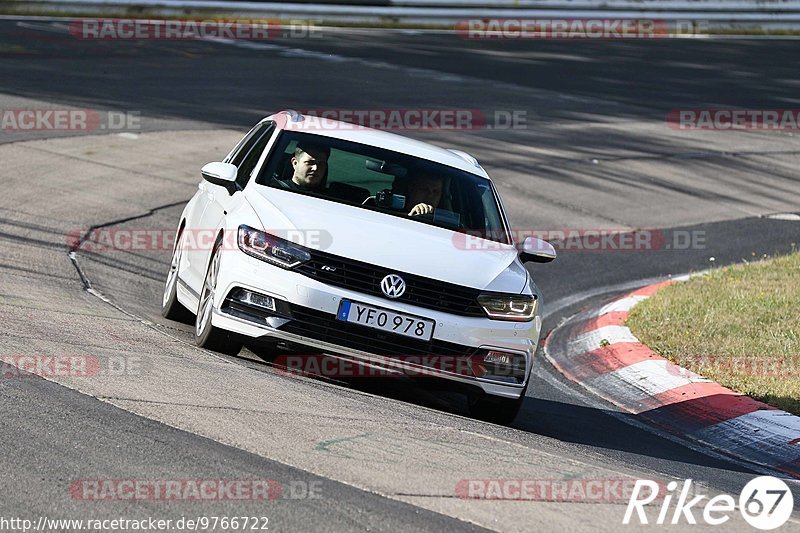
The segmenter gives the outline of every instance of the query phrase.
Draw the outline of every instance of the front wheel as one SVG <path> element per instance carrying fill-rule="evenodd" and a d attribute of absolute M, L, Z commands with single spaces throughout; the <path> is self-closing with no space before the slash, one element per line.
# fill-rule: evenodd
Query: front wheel
<path fill-rule="evenodd" d="M 195 322 L 195 342 L 197 346 L 214 351 L 230 355 L 235 355 L 242 349 L 242 343 L 236 339 L 232 333 L 212 326 L 212 313 L 215 293 L 220 264 L 220 252 L 221 242 L 217 242 L 214 248 L 204 281 Z"/>
<path fill-rule="evenodd" d="M 510 425 L 516 417 L 524 401 L 527 385 L 518 399 L 506 398 L 494 396 L 483 393 L 470 393 L 468 396 L 468 407 L 471 416 L 476 419 L 501 425 Z"/>

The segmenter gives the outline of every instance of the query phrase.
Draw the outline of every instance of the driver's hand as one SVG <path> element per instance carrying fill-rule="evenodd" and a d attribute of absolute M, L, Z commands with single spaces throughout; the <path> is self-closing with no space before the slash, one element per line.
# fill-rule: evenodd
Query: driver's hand
<path fill-rule="evenodd" d="M 421 203 L 413 207 L 411 211 L 407 214 L 410 216 L 416 216 L 420 215 L 429 214 L 434 211 L 434 207 L 432 205 Z"/>

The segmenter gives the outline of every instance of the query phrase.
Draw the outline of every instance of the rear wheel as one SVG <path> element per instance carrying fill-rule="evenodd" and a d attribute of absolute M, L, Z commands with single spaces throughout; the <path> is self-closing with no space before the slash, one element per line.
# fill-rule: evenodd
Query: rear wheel
<path fill-rule="evenodd" d="M 177 296 L 178 274 L 182 256 L 183 248 L 183 230 L 181 229 L 176 242 L 175 248 L 172 255 L 170 267 L 165 284 L 162 300 L 161 315 L 167 319 L 185 323 L 191 323 L 193 317 L 190 311 L 179 302 Z"/>
<path fill-rule="evenodd" d="M 197 346 L 214 351 L 230 355 L 235 355 L 241 350 L 242 344 L 232 333 L 212 326 L 212 313 L 215 293 L 220 264 L 220 252 L 221 242 L 218 241 L 214 248 L 204 281 L 195 322 L 195 342 Z"/>

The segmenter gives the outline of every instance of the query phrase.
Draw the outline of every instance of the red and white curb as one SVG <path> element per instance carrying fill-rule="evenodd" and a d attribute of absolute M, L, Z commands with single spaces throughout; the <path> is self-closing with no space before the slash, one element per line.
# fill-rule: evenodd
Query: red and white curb
<path fill-rule="evenodd" d="M 545 342 L 545 355 L 560 372 L 595 394 L 646 422 L 672 434 L 707 446 L 715 451 L 800 479 L 800 418 L 757 401 L 674 364 L 654 352 L 638 340 L 624 324 L 631 309 L 676 278 L 636 290 L 598 309 L 593 309 L 574 316 L 552 331 Z"/>

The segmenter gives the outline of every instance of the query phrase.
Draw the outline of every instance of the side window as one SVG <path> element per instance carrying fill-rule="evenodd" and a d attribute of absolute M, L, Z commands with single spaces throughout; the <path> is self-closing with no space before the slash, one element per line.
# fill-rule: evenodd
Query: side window
<path fill-rule="evenodd" d="M 260 133 L 266 125 L 262 124 L 258 124 L 251 129 L 239 142 L 234 149 L 231 155 L 226 158 L 224 162 L 233 164 L 238 166 L 238 165 L 257 139 Z"/>
<path fill-rule="evenodd" d="M 261 125 L 259 129 L 245 144 L 239 152 L 232 158 L 231 163 L 237 166 L 238 170 L 236 182 L 242 190 L 248 182 L 252 172 L 271 137 L 274 130 L 274 123 L 269 122 Z"/>

